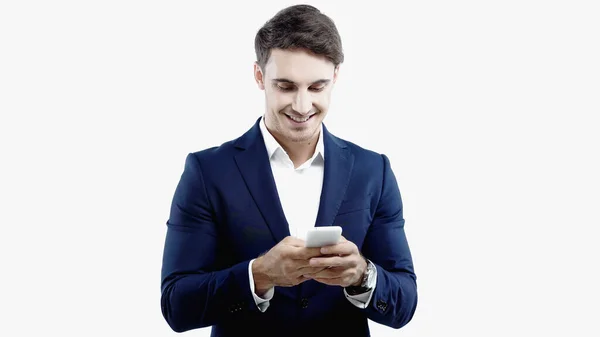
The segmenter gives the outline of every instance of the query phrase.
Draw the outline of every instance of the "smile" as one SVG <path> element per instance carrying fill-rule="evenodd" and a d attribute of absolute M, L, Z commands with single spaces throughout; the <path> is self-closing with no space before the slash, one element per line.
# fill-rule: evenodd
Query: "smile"
<path fill-rule="evenodd" d="M 296 117 L 292 116 L 286 114 L 287 117 L 291 120 L 296 123 L 304 123 L 306 122 L 314 116 L 316 114 L 313 114 L 307 117 L 301 118 Z"/>

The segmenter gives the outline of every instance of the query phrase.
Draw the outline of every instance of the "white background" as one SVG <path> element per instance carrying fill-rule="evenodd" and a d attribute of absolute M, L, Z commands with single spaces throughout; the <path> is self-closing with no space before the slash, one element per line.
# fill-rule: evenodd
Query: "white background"
<path fill-rule="evenodd" d="M 599 208 L 600 12 L 594 1 L 519 1 L 310 2 L 337 22 L 346 56 L 325 125 L 336 135 L 389 156 L 404 199 L 407 236 L 414 256 L 420 299 L 414 320 L 398 331 L 372 323 L 373 336 L 597 336 L 600 310 L 598 229 L 600 224 Z M 0 7 L 1 275 L 0 336 L 74 335 L 81 336 L 175 336 L 161 316 L 159 300 L 162 250 L 170 204 L 187 153 L 223 143 L 244 133 L 264 111 L 264 97 L 253 81 L 254 34 L 266 20 L 292 2 L 118 1 L 2 1 Z M 192 336 L 209 336 L 209 328 L 186 333 Z"/>

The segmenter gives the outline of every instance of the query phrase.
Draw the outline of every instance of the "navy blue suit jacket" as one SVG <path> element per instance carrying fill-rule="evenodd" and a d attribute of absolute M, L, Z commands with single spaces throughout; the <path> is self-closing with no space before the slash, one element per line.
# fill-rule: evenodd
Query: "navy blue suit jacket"
<path fill-rule="evenodd" d="M 359 309 L 347 300 L 341 287 L 326 285 L 310 280 L 293 287 L 276 287 L 274 296 L 266 312 L 260 312 L 255 303 L 250 289 L 248 270 L 249 261 L 267 251 L 290 233 L 278 196 L 267 153 L 259 127 L 260 117 L 251 129 L 239 138 L 216 147 L 189 154 L 172 202 L 162 261 L 161 306 L 163 316 L 174 331 L 180 332 L 213 325 L 212 336 L 251 336 L 258 332 L 262 336 L 325 335 L 330 332 L 345 336 L 369 336 L 368 319 L 398 329 L 411 320 L 417 305 L 416 277 L 408 244 L 405 235 L 401 196 L 387 157 L 362 148 L 334 136 L 323 126 L 325 156 L 323 185 L 316 226 L 340 225 L 346 238 L 355 243 L 365 257 L 377 266 L 377 285 L 367 309 Z"/>

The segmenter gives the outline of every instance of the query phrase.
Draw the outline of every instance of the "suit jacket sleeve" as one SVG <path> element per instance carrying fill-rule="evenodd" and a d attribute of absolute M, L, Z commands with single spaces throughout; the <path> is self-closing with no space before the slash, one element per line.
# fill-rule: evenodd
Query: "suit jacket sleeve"
<path fill-rule="evenodd" d="M 412 318 L 416 309 L 417 301 L 417 295 L 416 276 L 414 272 L 412 259 L 404 229 L 403 207 L 400 192 L 388 158 L 382 154 L 384 168 L 382 190 L 372 223 L 368 231 L 361 252 L 376 265 L 377 271 L 377 280 L 376 287 L 367 311 L 367 315 L 371 320 L 390 327 L 399 328 L 407 324 Z"/>
<path fill-rule="evenodd" d="M 214 220 L 213 208 L 209 199 L 199 160 L 194 154 L 188 154 L 183 172 L 173 197 L 164 247 L 161 276 L 161 308 L 163 316 L 174 331 L 179 332 L 212 325 L 232 318 L 241 311 L 258 311 L 250 290 L 248 271 L 249 261 L 245 261 L 226 268 L 217 270 L 217 258 L 223 254 L 217 240 L 217 226 Z"/>

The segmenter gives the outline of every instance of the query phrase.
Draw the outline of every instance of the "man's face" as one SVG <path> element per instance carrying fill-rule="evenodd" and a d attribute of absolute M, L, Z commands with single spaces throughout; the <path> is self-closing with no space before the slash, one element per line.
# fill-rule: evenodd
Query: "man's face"
<path fill-rule="evenodd" d="M 332 62 L 323 57 L 314 55 L 302 50 L 289 50 L 273 49 L 271 53 L 269 60 L 263 72 L 255 63 L 255 78 L 260 88 L 265 91 L 266 106 L 265 121 L 268 128 L 278 141 L 291 142 L 310 142 L 318 136 L 320 126 L 328 111 L 332 89 L 337 77 L 337 70 Z"/>

